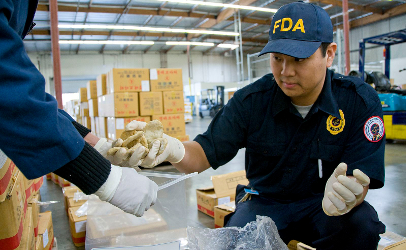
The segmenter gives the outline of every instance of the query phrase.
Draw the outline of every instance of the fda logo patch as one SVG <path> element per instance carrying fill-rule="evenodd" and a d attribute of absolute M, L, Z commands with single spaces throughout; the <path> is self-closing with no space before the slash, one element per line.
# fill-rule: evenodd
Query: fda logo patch
<path fill-rule="evenodd" d="M 372 142 L 376 142 L 380 141 L 383 137 L 385 132 L 383 120 L 378 116 L 372 116 L 374 117 L 370 117 L 365 123 L 364 128 L 364 132 L 365 136 L 368 140 Z"/>

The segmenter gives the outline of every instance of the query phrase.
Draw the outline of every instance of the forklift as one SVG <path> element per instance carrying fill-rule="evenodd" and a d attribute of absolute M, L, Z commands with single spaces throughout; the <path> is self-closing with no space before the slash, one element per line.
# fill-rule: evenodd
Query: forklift
<path fill-rule="evenodd" d="M 224 86 L 214 86 L 214 88 L 212 89 L 203 89 L 202 88 L 200 98 L 199 115 L 202 119 L 203 117 L 208 115 L 212 118 L 215 116 L 224 105 Z"/>

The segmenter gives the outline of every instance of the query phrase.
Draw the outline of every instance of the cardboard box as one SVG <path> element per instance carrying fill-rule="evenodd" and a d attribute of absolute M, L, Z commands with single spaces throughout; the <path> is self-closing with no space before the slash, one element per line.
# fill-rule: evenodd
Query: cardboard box
<path fill-rule="evenodd" d="M 72 185 L 71 184 L 70 182 L 60 176 L 58 176 L 58 183 L 60 187 L 64 187 Z"/>
<path fill-rule="evenodd" d="M 383 234 L 380 235 L 381 238 L 378 244 L 378 246 L 377 250 L 402 250 L 406 249 L 406 238 L 400 235 L 393 232 L 388 231 Z"/>
<path fill-rule="evenodd" d="M 23 229 L 21 241 L 19 247 L 16 249 L 21 250 L 30 250 L 35 249 L 35 238 L 34 234 L 33 221 L 32 209 L 33 208 L 29 207 L 27 209 L 27 213 L 26 213 L 23 225 Z"/>
<path fill-rule="evenodd" d="M 107 94 L 122 92 L 132 92 L 149 91 L 149 79 L 149 70 L 147 69 L 128 68 L 126 69 L 114 68 L 107 73 Z"/>
<path fill-rule="evenodd" d="M 68 207 L 69 201 L 68 203 L 69 198 L 73 198 L 75 193 L 78 192 L 83 192 L 76 186 L 70 186 L 62 188 L 63 196 L 64 194 L 64 204 L 66 212 L 68 212 L 68 211 L 69 205 Z"/>
<path fill-rule="evenodd" d="M 100 96 L 97 98 L 98 102 L 98 116 L 103 117 L 107 116 L 105 114 L 106 107 L 105 109 L 106 104 L 105 106 L 106 101 L 105 99 L 105 95 L 101 96 Z"/>
<path fill-rule="evenodd" d="M 185 111 L 184 98 L 183 91 L 164 91 L 163 94 L 164 114 L 169 114 L 184 113 Z"/>
<path fill-rule="evenodd" d="M 51 173 L 51 179 L 54 183 L 59 185 L 58 175 L 57 175 L 53 173 Z"/>
<path fill-rule="evenodd" d="M 150 69 L 150 73 L 151 91 L 183 91 L 182 69 L 175 69 L 161 68 L 159 69 Z"/>
<path fill-rule="evenodd" d="M 402 84 L 401 87 L 401 89 L 406 89 L 406 84 Z"/>
<path fill-rule="evenodd" d="M 0 202 L 4 201 L 7 195 L 7 191 L 9 188 L 10 183 L 11 185 L 11 177 L 15 167 L 16 167 L 14 163 L 0 150 Z"/>
<path fill-rule="evenodd" d="M 97 96 L 107 95 L 106 80 L 106 74 L 102 74 L 98 76 L 96 80 L 97 84 Z"/>
<path fill-rule="evenodd" d="M 87 88 L 79 88 L 78 95 L 79 93 L 79 98 L 78 102 L 80 103 L 85 102 L 87 102 Z"/>
<path fill-rule="evenodd" d="M 121 136 L 125 129 L 125 126 L 129 123 L 134 120 L 146 122 L 148 122 L 151 120 L 150 116 L 146 116 L 142 117 L 140 116 L 138 117 L 128 117 L 124 118 L 108 117 L 107 120 L 108 138 L 112 140 L 115 140 Z"/>
<path fill-rule="evenodd" d="M 224 227 L 224 220 L 225 216 L 235 211 L 235 202 L 233 201 L 231 202 L 215 206 L 214 209 L 214 218 L 215 228 L 219 228 Z"/>
<path fill-rule="evenodd" d="M 152 120 L 159 120 L 163 125 L 165 135 L 166 134 L 173 137 L 184 135 L 186 134 L 184 115 L 185 114 L 169 114 L 165 115 L 154 115 L 152 116 Z"/>
<path fill-rule="evenodd" d="M 107 117 L 99 117 L 98 120 L 99 121 L 98 126 L 98 137 L 105 138 L 107 138 Z"/>
<path fill-rule="evenodd" d="M 37 194 L 33 196 L 31 200 L 28 200 L 28 207 L 32 209 L 33 228 L 35 238 L 39 237 L 38 236 L 38 231 L 39 217 L 39 213 L 40 209 L 38 203 L 39 199 L 39 195 Z"/>
<path fill-rule="evenodd" d="M 87 200 L 81 200 L 75 201 L 73 197 L 69 198 L 68 199 L 68 209 L 72 207 L 79 207 L 83 205 Z"/>
<path fill-rule="evenodd" d="M 82 125 L 87 128 L 90 129 L 91 129 L 91 120 L 89 116 L 86 116 L 82 117 Z"/>
<path fill-rule="evenodd" d="M 109 117 L 133 117 L 139 115 L 138 109 L 139 111 L 138 104 L 138 92 L 124 92 L 122 93 L 118 93 L 110 94 L 103 96 L 105 99 L 105 103 L 103 103 L 104 112 L 104 116 Z"/>
<path fill-rule="evenodd" d="M 189 135 L 181 135 L 179 136 L 175 136 L 175 138 L 176 138 L 182 142 L 191 140 L 189 139 Z"/>
<path fill-rule="evenodd" d="M 42 244 L 39 244 L 39 250 L 50 250 L 52 249 L 54 236 L 52 218 L 52 213 L 51 211 L 47 211 L 39 214 L 39 228 L 38 241 Z"/>
<path fill-rule="evenodd" d="M 42 187 L 44 180 L 44 178 L 42 177 L 38 177 L 40 178 L 34 179 L 35 194 L 38 194 L 41 187 Z"/>
<path fill-rule="evenodd" d="M 96 98 L 94 99 L 89 99 L 88 101 L 89 111 L 89 115 L 90 117 L 94 117 L 99 116 L 98 109 L 98 99 Z"/>
<path fill-rule="evenodd" d="M 96 128 L 96 117 L 90 117 L 91 125 L 90 123 L 91 127 L 91 132 L 95 135 L 97 135 Z M 98 123 L 98 120 L 97 121 Z"/>
<path fill-rule="evenodd" d="M 96 136 L 101 137 L 103 136 L 100 136 L 100 117 L 95 117 L 95 132 Z"/>
<path fill-rule="evenodd" d="M 69 222 L 72 239 L 75 246 L 84 246 L 85 244 L 86 232 L 86 228 L 87 216 L 85 216 L 77 217 L 75 213 L 80 207 L 81 206 L 77 206 L 75 207 L 70 207 L 68 211 L 69 218 Z"/>
<path fill-rule="evenodd" d="M 163 113 L 163 101 L 162 92 L 140 92 L 139 95 L 139 100 L 140 114 L 141 116 L 158 115 L 162 115 Z"/>
<path fill-rule="evenodd" d="M 79 107 L 80 109 L 80 115 L 81 117 L 88 116 L 89 116 L 89 106 L 88 101 L 84 102 L 81 102 Z"/>
<path fill-rule="evenodd" d="M 214 208 L 215 206 L 224 204 L 235 200 L 236 186 L 239 184 L 248 185 L 248 180 L 246 179 L 246 175 L 245 170 L 235 172 L 221 175 L 212 176 L 213 187 L 201 188 L 196 190 L 198 210 L 214 218 Z"/>
<path fill-rule="evenodd" d="M 87 85 L 87 99 L 90 100 L 88 99 L 93 99 L 97 98 L 97 81 L 95 80 L 90 80 L 92 81 L 88 81 L 86 87 Z"/>
<path fill-rule="evenodd" d="M 2 225 L 0 228 L 0 249 L 5 250 L 13 250 L 17 248 L 20 244 L 22 236 L 24 219 L 27 208 L 24 183 L 22 174 L 19 170 L 15 170 L 12 176 L 11 183 L 8 188 L 6 197 L 0 204 L 0 225 Z"/>
<path fill-rule="evenodd" d="M 28 180 L 27 178 L 25 185 L 25 190 L 26 198 L 28 201 L 32 199 L 32 198 L 36 193 L 34 180 Z M 25 175 L 24 178 L 25 179 L 26 179 Z"/>

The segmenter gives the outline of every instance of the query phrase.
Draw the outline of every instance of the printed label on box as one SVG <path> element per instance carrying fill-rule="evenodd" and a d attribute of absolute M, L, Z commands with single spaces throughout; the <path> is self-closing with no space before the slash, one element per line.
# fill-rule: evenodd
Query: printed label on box
<path fill-rule="evenodd" d="M 76 233 L 85 232 L 86 230 L 86 221 L 81 221 L 79 222 L 75 222 L 75 225 Z"/>
<path fill-rule="evenodd" d="M 43 246 L 44 248 L 48 245 L 49 241 L 48 236 L 48 230 L 46 229 L 43 235 Z"/>
<path fill-rule="evenodd" d="M 150 90 L 150 85 L 148 80 L 142 80 L 141 83 L 142 87 L 142 91 L 144 91 L 149 92 Z"/>
<path fill-rule="evenodd" d="M 223 205 L 221 204 L 229 203 L 231 200 L 230 196 L 225 197 L 219 198 L 218 199 L 218 205 Z"/>
<path fill-rule="evenodd" d="M 150 79 L 153 80 L 157 80 L 158 78 L 157 69 L 150 69 Z"/>

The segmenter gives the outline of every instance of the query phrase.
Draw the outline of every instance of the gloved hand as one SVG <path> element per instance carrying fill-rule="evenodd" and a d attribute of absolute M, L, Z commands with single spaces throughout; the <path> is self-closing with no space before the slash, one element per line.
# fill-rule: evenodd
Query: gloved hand
<path fill-rule="evenodd" d="M 140 166 L 147 168 L 151 168 L 165 161 L 172 163 L 176 163 L 180 162 L 183 158 L 185 154 L 185 149 L 183 143 L 177 139 L 173 137 L 163 134 L 163 138 L 167 140 L 167 146 L 161 154 L 157 155 L 160 149 L 162 141 L 158 140 L 154 141 L 151 148 L 149 152 L 142 162 Z"/>
<path fill-rule="evenodd" d="M 146 177 L 142 175 L 138 174 L 136 170 L 129 168 L 122 168 L 111 164 L 111 171 L 106 181 L 95 194 L 102 200 L 106 201 L 128 213 L 133 214 L 139 217 L 143 215 L 145 211 L 149 209 L 156 201 L 158 188 L 157 184 Z"/>
<path fill-rule="evenodd" d="M 340 163 L 335 170 L 328 180 L 326 184 L 324 196 L 322 203 L 323 211 L 329 216 L 339 216 L 348 213 L 357 203 L 363 199 L 363 195 L 364 187 L 368 186 L 370 182 L 370 178 L 361 171 L 356 168 L 353 172 L 353 176 L 357 179 L 351 179 L 346 177 L 347 165 L 344 163 Z"/>
<path fill-rule="evenodd" d="M 139 146 L 128 149 L 121 146 L 130 144 L 130 143 L 138 138 L 136 136 L 132 136 L 124 141 L 120 138 L 119 138 L 112 143 L 108 142 L 106 138 L 101 138 L 98 142 L 94 147 L 102 156 L 109 160 L 112 164 L 117 165 L 123 167 L 127 167 L 138 168 L 142 161 L 148 151 L 144 146 Z M 131 132 L 135 130 L 142 131 L 146 125 L 146 123 L 137 121 L 134 120 L 127 125 L 124 132 Z"/>

